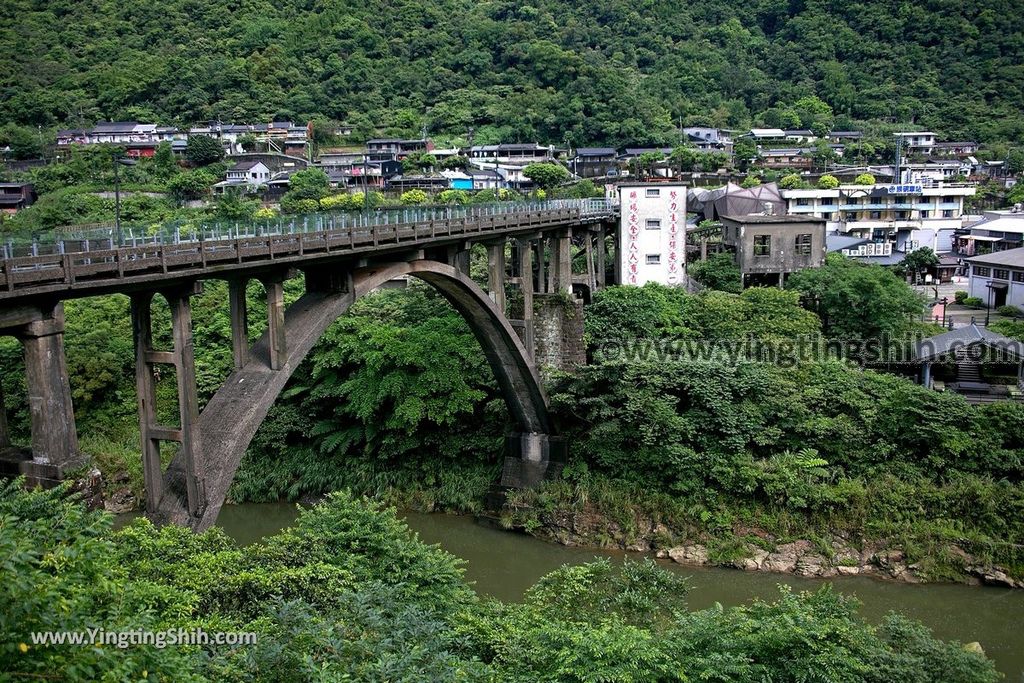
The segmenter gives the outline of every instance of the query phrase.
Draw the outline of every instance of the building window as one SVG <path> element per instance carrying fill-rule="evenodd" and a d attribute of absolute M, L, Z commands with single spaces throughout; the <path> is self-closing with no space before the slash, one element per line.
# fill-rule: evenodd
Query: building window
<path fill-rule="evenodd" d="M 661 226 L 661 219 L 646 219 L 646 230 L 660 230 Z"/>
<path fill-rule="evenodd" d="M 808 256 L 812 253 L 812 234 L 800 234 L 795 237 L 795 248 L 796 254 Z"/>
<path fill-rule="evenodd" d="M 771 250 L 771 235 L 755 235 L 753 241 L 753 252 L 755 257 L 769 257 Z"/>
<path fill-rule="evenodd" d="M 921 218 L 924 219 L 928 219 L 930 216 L 930 211 L 928 210 L 922 210 L 921 213 Z"/>
<path fill-rule="evenodd" d="M 897 220 L 906 220 L 908 217 L 908 212 L 906 211 L 897 211 L 896 216 Z"/>
<path fill-rule="evenodd" d="M 1009 271 L 1006 269 L 995 269 L 993 273 L 993 279 L 1008 280 L 1009 278 Z"/>
<path fill-rule="evenodd" d="M 831 212 L 825 212 L 821 214 L 821 217 L 827 221 L 831 221 L 833 217 L 833 213 Z"/>
<path fill-rule="evenodd" d="M 799 198 L 797 201 L 797 206 L 809 206 L 809 200 L 805 198 Z"/>
<path fill-rule="evenodd" d="M 646 265 L 659 265 L 661 261 L 661 254 L 646 254 Z"/>
<path fill-rule="evenodd" d="M 953 216 L 953 210 L 946 209 L 948 210 L 943 210 L 943 218 L 952 218 Z"/>
<path fill-rule="evenodd" d="M 1014 271 L 1012 274 L 1012 280 L 1015 282 L 1024 283 L 1024 271 Z"/>
<path fill-rule="evenodd" d="M 833 205 L 833 199 L 831 198 L 823 198 L 820 203 L 824 206 L 829 206 Z"/>
<path fill-rule="evenodd" d="M 870 215 L 871 220 L 879 220 L 881 217 L 881 212 L 879 211 L 872 211 L 871 210 Z"/>
<path fill-rule="evenodd" d="M 645 192 L 645 196 L 648 198 L 655 198 L 660 197 L 660 189 L 648 188 Z"/>
<path fill-rule="evenodd" d="M 973 266 L 973 275 L 980 277 L 989 277 L 991 273 L 991 269 L 987 267 L 977 266 Z"/>

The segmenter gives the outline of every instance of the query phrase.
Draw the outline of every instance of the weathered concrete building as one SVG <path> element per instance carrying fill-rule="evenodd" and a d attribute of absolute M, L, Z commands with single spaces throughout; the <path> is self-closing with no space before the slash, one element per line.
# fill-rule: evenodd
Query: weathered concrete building
<path fill-rule="evenodd" d="M 722 240 L 734 253 L 736 262 L 740 269 L 744 287 L 753 284 L 784 284 L 785 275 L 805 268 L 820 267 L 824 261 L 826 250 L 826 239 L 825 220 L 808 216 L 780 215 L 749 215 L 745 216 L 722 216 Z"/>
<path fill-rule="evenodd" d="M 618 243 L 620 247 L 616 263 L 617 283 L 633 285 L 641 285 L 651 281 L 669 285 L 681 285 L 685 283 L 685 232 L 687 187 L 681 184 L 655 183 L 622 184 L 618 188 L 621 211 Z"/>

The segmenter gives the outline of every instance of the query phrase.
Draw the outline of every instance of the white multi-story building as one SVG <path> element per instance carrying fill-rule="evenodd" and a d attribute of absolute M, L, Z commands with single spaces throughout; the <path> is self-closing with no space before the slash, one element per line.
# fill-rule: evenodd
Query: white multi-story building
<path fill-rule="evenodd" d="M 622 284 L 641 285 L 651 281 L 669 285 L 683 285 L 685 281 L 685 263 L 686 185 L 665 183 L 647 184 L 622 184 L 618 188 L 620 207 L 620 220 L 617 262 L 618 281 Z"/>
<path fill-rule="evenodd" d="M 926 246 L 941 254 L 953 250 L 954 231 L 963 227 L 964 199 L 975 194 L 974 186 L 940 184 L 930 187 L 912 184 L 875 185 L 871 186 L 843 185 L 835 189 L 797 189 L 780 191 L 787 204 L 786 213 L 796 215 L 809 215 L 825 219 L 827 234 L 840 234 L 869 240 L 846 255 L 879 257 L 908 252 Z"/>
<path fill-rule="evenodd" d="M 936 134 L 933 132 L 902 132 L 893 134 L 895 137 L 902 139 L 905 153 L 910 154 L 919 154 L 927 156 L 931 154 L 936 144 Z"/>

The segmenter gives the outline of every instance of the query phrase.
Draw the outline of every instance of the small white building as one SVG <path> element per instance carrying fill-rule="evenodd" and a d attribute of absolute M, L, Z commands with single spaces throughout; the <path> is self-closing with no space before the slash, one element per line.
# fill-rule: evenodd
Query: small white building
<path fill-rule="evenodd" d="M 617 279 L 622 284 L 639 286 L 651 281 L 669 285 L 683 285 L 685 281 L 686 186 L 682 184 L 656 183 L 638 183 L 619 185 L 620 221 L 618 243 Z"/>
<path fill-rule="evenodd" d="M 923 132 L 903 132 L 894 134 L 896 138 L 902 139 L 905 153 L 910 154 L 919 154 L 927 156 L 931 154 L 935 146 L 936 140 L 936 135 L 934 132 L 927 131 Z"/>
<path fill-rule="evenodd" d="M 980 298 L 987 307 L 996 308 L 1005 305 L 1015 306 L 1024 309 L 1024 248 L 1016 248 L 973 257 L 966 259 L 970 267 L 968 291 L 970 296 Z"/>
<path fill-rule="evenodd" d="M 221 193 L 233 189 L 238 189 L 245 192 L 254 192 L 266 186 L 271 178 L 271 170 L 261 161 L 242 161 L 226 171 L 226 179 L 214 185 L 214 193 Z"/>

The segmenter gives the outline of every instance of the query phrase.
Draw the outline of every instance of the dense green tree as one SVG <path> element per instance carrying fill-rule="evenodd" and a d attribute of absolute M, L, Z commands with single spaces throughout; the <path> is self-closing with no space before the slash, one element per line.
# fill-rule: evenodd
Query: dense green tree
<path fill-rule="evenodd" d="M 556 186 L 569 179 L 570 175 L 569 171 L 559 164 L 547 163 L 530 163 L 523 170 L 523 175 L 533 181 L 536 185 L 542 189 L 548 189 Z"/>
<path fill-rule="evenodd" d="M 838 188 L 840 184 L 838 179 L 832 175 L 827 174 L 820 177 L 817 184 L 820 189 L 833 189 Z"/>
<path fill-rule="evenodd" d="M 903 271 L 912 275 L 915 282 L 929 269 L 937 266 L 939 262 L 939 258 L 931 248 L 927 247 L 922 247 L 911 252 L 905 256 L 900 266 Z"/>
<path fill-rule="evenodd" d="M 832 338 L 847 340 L 880 340 L 884 337 L 896 338 L 908 332 L 910 320 L 921 313 L 924 304 L 919 296 L 888 270 L 880 266 L 862 264 L 837 254 L 828 254 L 825 265 L 816 269 L 806 269 L 793 274 L 787 282 L 787 287 L 800 293 L 806 305 L 821 316 L 825 333 Z"/>
<path fill-rule="evenodd" d="M 195 166 L 206 166 L 219 161 L 224 158 L 224 150 L 221 142 L 217 139 L 210 136 L 200 135 L 190 135 L 186 145 L 185 156 L 190 163 Z"/>
<path fill-rule="evenodd" d="M 711 289 L 738 293 L 742 290 L 741 275 L 739 270 L 731 254 L 720 253 L 711 255 L 705 260 L 691 262 L 686 271 L 700 284 Z"/>

